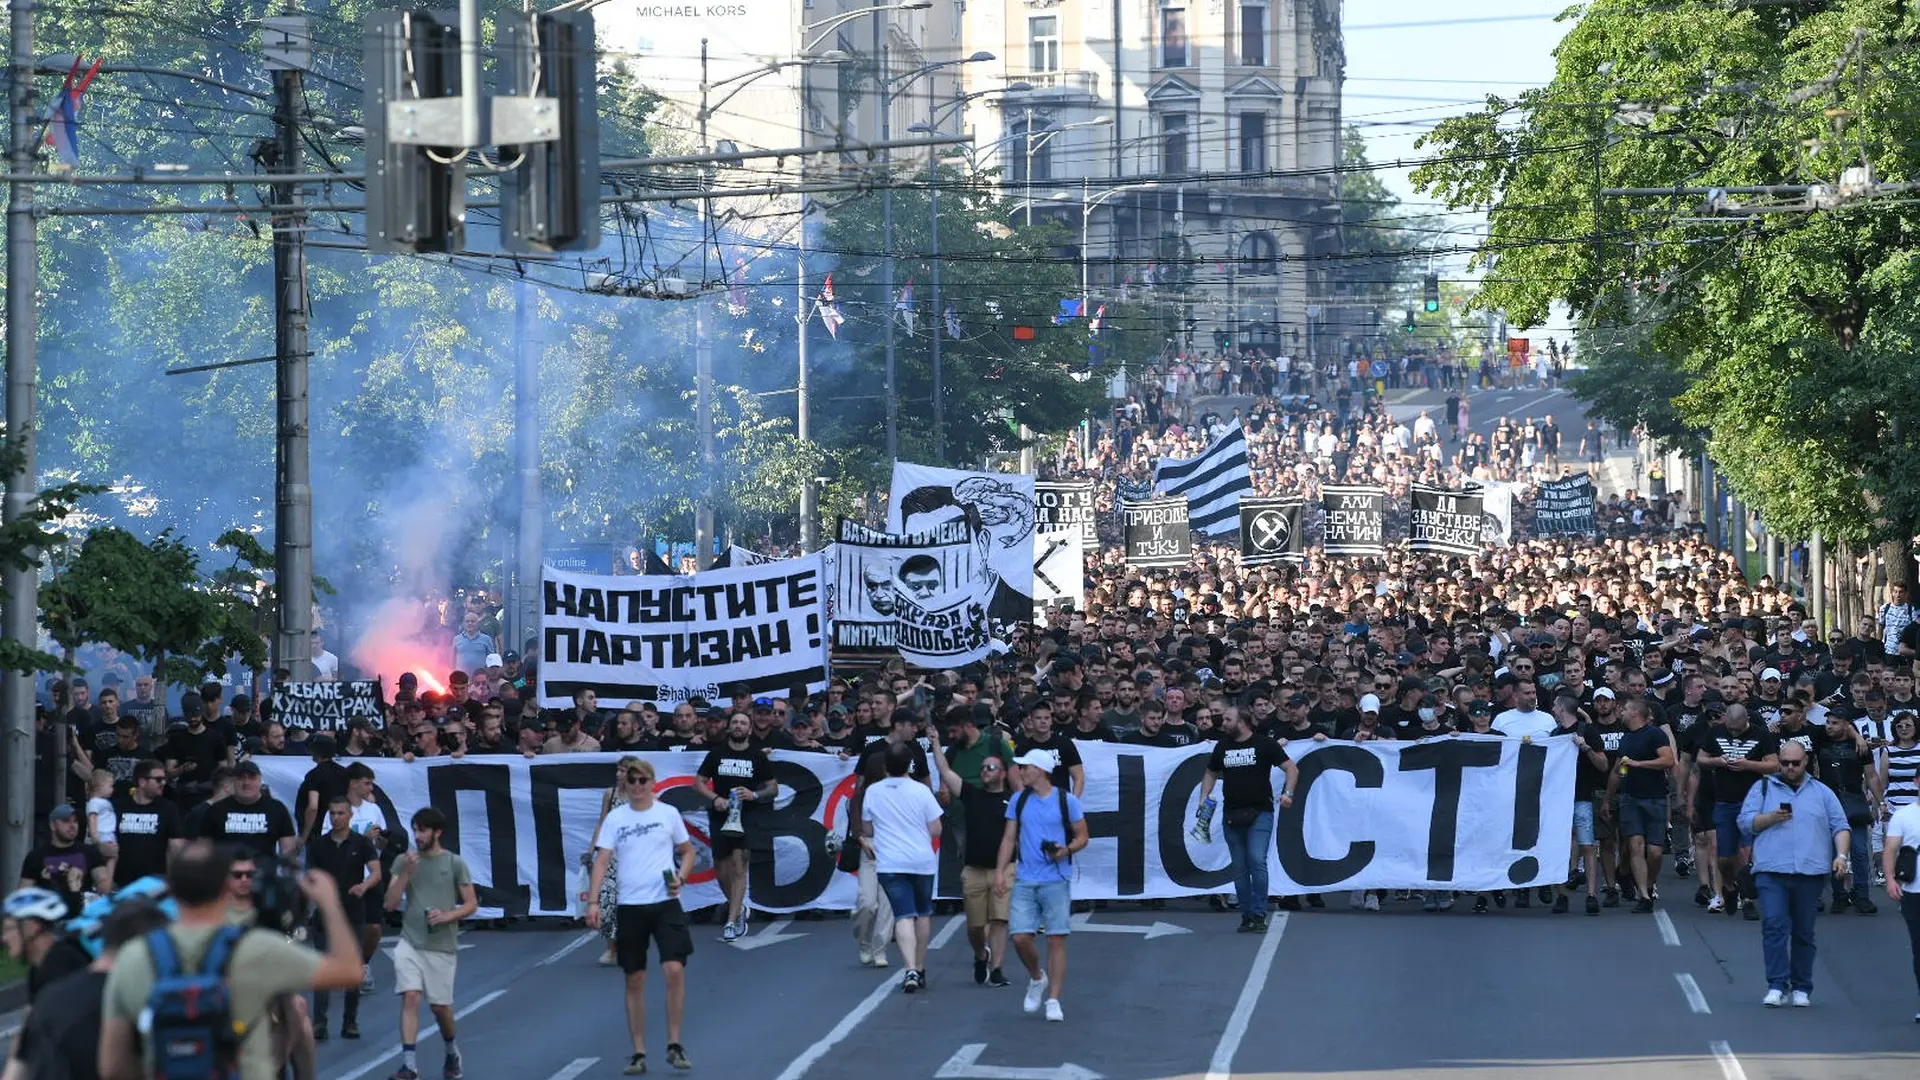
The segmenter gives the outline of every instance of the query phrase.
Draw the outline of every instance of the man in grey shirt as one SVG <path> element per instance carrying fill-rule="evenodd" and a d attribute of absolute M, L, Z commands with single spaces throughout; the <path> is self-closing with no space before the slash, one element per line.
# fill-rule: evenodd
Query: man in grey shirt
<path fill-rule="evenodd" d="M 455 1037 L 453 991 L 458 952 L 458 923 L 478 910 L 474 882 L 463 858 L 440 845 L 448 821 L 440 810 L 427 806 L 414 813 L 411 824 L 417 850 L 404 855 L 394 866 L 394 877 L 385 896 L 389 911 L 405 905 L 401 937 L 394 951 L 395 985 L 403 1000 L 400 1024 L 402 1063 L 392 1080 L 418 1080 L 416 1049 L 420 1005 L 423 995 L 437 1022 L 445 1050 L 444 1080 L 460 1080 L 463 1074 Z"/>

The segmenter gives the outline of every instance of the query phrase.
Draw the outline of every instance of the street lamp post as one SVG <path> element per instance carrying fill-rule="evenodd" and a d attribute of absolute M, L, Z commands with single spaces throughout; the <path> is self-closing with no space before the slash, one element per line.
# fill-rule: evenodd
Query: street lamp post
<path fill-rule="evenodd" d="M 1033 129 L 1033 111 L 1030 107 L 1025 110 L 1025 145 L 1024 158 L 1025 174 L 1023 195 L 1026 203 L 1025 224 L 1030 228 L 1033 223 L 1033 162 L 1036 152 L 1053 138 L 1066 131 L 1082 128 L 1111 125 L 1111 116 L 1102 116 L 1049 129 L 1036 138 Z"/>

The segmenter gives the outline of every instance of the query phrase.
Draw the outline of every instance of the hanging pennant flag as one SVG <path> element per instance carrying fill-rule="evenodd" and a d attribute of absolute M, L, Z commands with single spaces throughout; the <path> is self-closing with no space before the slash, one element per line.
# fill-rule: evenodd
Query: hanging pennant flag
<path fill-rule="evenodd" d="M 956 309 L 950 303 L 945 312 L 945 324 L 948 335 L 951 339 L 958 340 L 963 337 L 961 325 Z"/>
<path fill-rule="evenodd" d="M 828 330 L 831 337 L 837 340 L 837 331 L 845 320 L 837 305 L 830 273 L 824 279 L 822 291 L 818 300 L 822 322 Z"/>
<path fill-rule="evenodd" d="M 1076 299 L 1063 299 L 1059 301 L 1059 314 L 1053 318 L 1053 326 L 1064 326 L 1073 319 L 1082 316 L 1083 300 Z"/>
<path fill-rule="evenodd" d="M 59 162 L 69 170 L 79 165 L 79 149 L 78 142 L 83 93 L 97 76 L 104 59 L 96 60 L 84 76 L 80 76 L 81 59 L 76 58 L 52 106 L 46 139 L 48 144 L 54 147 Z"/>
<path fill-rule="evenodd" d="M 1102 329 L 1102 322 L 1107 307 L 1103 303 L 1096 311 L 1089 324 L 1089 329 L 1091 333 L 1096 335 L 1100 333 Z"/>
<path fill-rule="evenodd" d="M 913 281 L 910 279 L 900 290 L 896 304 L 897 313 L 909 337 L 914 336 L 915 326 L 914 295 Z"/>

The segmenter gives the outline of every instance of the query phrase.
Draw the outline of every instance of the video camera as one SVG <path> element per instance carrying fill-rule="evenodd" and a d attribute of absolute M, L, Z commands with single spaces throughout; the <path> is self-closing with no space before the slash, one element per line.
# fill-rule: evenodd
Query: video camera
<path fill-rule="evenodd" d="M 311 915 L 311 905 L 301 887 L 301 879 L 304 869 L 296 859 L 277 854 L 271 858 L 257 859 L 252 892 L 258 927 L 277 931 L 297 940 L 304 940 Z"/>

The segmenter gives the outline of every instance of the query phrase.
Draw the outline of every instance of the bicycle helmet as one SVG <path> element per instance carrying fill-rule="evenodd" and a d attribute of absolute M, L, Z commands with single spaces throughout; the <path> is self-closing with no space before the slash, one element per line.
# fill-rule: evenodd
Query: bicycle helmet
<path fill-rule="evenodd" d="M 64 899 L 52 891 L 35 887 L 28 887 L 17 890 L 6 898 L 3 907 L 4 915 L 9 918 L 20 919 L 35 919 L 51 923 L 63 922 L 67 917 L 67 905 Z"/>
<path fill-rule="evenodd" d="M 65 923 L 66 934 L 97 958 L 103 950 L 103 932 L 105 919 L 122 906 L 142 904 L 154 906 L 170 923 L 178 917 L 178 904 L 168 895 L 165 881 L 155 875 L 135 880 L 109 896 L 96 897 L 84 907 L 80 915 Z"/>

